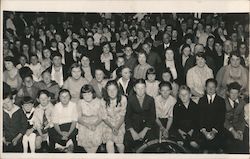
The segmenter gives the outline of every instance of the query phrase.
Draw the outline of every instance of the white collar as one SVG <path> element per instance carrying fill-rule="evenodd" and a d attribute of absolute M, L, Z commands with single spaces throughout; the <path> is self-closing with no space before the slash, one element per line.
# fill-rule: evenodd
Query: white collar
<path fill-rule="evenodd" d="M 229 102 L 233 109 L 234 107 L 234 103 L 235 102 L 239 103 L 239 99 L 236 99 L 234 102 L 233 100 L 229 98 L 228 97 Z"/>
<path fill-rule="evenodd" d="M 12 109 L 9 111 L 5 109 L 3 109 L 10 117 L 11 118 L 14 113 L 18 110 L 20 109 L 17 105 L 13 104 L 13 109 Z"/>
<path fill-rule="evenodd" d="M 208 93 L 207 95 L 208 103 L 212 98 L 212 102 L 213 102 L 216 95 L 216 93 L 214 93 L 211 97 Z"/>

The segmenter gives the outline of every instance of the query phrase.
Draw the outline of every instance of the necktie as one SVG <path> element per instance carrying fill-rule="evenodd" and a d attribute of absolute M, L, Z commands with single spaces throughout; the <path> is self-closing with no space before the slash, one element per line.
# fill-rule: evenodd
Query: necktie
<path fill-rule="evenodd" d="M 237 107 L 239 103 L 235 101 L 234 102 L 234 108 L 238 108 Z"/>
<path fill-rule="evenodd" d="M 43 134 L 47 133 L 47 128 L 45 131 L 44 126 L 45 128 L 48 124 L 48 121 L 46 115 L 45 111 L 46 113 L 46 109 L 44 109 L 43 116 L 43 129 L 42 130 Z"/>

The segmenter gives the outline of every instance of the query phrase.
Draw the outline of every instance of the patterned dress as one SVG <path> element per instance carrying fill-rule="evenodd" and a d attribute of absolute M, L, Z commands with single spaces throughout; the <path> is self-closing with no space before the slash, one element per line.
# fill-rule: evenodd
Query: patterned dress
<path fill-rule="evenodd" d="M 125 116 L 127 104 L 127 100 L 125 96 L 122 96 L 120 103 L 117 104 L 116 99 L 111 101 L 109 106 L 103 101 L 105 105 L 105 112 L 103 115 L 103 119 L 105 119 L 109 121 L 112 125 L 117 125 L 120 119 L 121 118 Z M 104 124 L 103 135 L 103 142 L 105 143 L 110 140 L 117 144 L 123 144 L 123 142 L 125 131 L 125 122 L 124 122 L 118 131 L 118 135 L 116 137 L 113 133 L 112 130 L 109 126 L 105 125 Z"/>
<path fill-rule="evenodd" d="M 102 142 L 102 137 L 103 123 L 100 123 L 93 132 L 92 130 L 91 130 L 85 126 L 80 124 L 77 125 L 78 130 L 77 141 L 79 146 L 91 148 L 92 147 L 98 147 Z M 99 119 L 102 118 L 103 110 L 102 112 L 103 105 L 101 105 L 101 100 L 97 98 L 96 98 L 91 101 L 92 102 L 87 102 L 82 99 L 78 101 L 78 106 L 82 117 L 84 117 L 84 121 L 89 124 L 94 123 Z"/>

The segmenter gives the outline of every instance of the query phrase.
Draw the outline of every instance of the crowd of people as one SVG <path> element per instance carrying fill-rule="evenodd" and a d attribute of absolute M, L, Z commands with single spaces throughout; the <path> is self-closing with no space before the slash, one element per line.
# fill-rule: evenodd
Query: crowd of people
<path fill-rule="evenodd" d="M 99 152 L 118 153 L 129 153 L 134 152 L 146 142 L 156 139 L 173 141 L 191 153 L 249 153 L 249 25 L 248 14 L 203 14 L 197 13 L 191 14 L 115 13 L 42 13 L 20 12 L 4 12 L 3 67 L 3 152 L 81 152 L 94 153 Z"/>

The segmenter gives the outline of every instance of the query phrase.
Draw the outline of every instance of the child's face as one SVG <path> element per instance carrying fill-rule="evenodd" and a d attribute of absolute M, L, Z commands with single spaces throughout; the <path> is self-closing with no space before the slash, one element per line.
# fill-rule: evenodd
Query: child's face
<path fill-rule="evenodd" d="M 87 102 L 91 102 L 93 100 L 93 96 L 92 92 L 87 92 L 89 93 L 83 93 L 82 96 L 83 94 L 83 99 Z"/>
<path fill-rule="evenodd" d="M 130 79 L 131 75 L 130 70 L 129 68 L 124 68 L 122 71 L 122 77 L 126 79 Z"/>
<path fill-rule="evenodd" d="M 33 103 L 26 103 L 28 104 L 23 104 L 22 106 L 24 111 L 27 113 L 31 112 L 32 109 L 34 105 Z"/>
<path fill-rule="evenodd" d="M 77 42 L 73 42 L 72 45 L 72 47 L 73 49 L 77 49 L 78 45 L 78 43 Z"/>
<path fill-rule="evenodd" d="M 141 83 L 139 83 L 135 85 L 134 90 L 135 91 L 137 96 L 142 97 L 145 95 L 146 89 L 146 85 Z"/>
<path fill-rule="evenodd" d="M 100 82 L 104 79 L 104 75 L 103 71 L 99 70 L 96 70 L 95 75 L 97 81 Z"/>
<path fill-rule="evenodd" d="M 124 58 L 120 57 L 117 59 L 117 66 L 119 67 L 124 65 L 125 63 Z"/>
<path fill-rule="evenodd" d="M 50 58 L 51 54 L 50 50 L 49 49 L 45 49 L 43 52 L 44 57 L 48 59 Z"/>
<path fill-rule="evenodd" d="M 77 80 L 78 79 L 80 78 L 82 73 L 80 67 L 75 67 L 77 68 L 73 68 L 71 72 L 73 78 Z"/>
<path fill-rule="evenodd" d="M 187 47 L 183 49 L 183 53 L 185 56 L 189 56 L 191 53 L 191 51 L 189 47 Z"/>
<path fill-rule="evenodd" d="M 207 94 L 211 95 L 215 94 L 216 90 L 216 86 L 213 82 L 209 82 L 206 87 L 206 90 Z"/>
<path fill-rule="evenodd" d="M 167 50 L 165 54 L 166 60 L 170 61 L 174 60 L 174 54 L 172 50 Z"/>
<path fill-rule="evenodd" d="M 11 111 L 12 110 L 14 105 L 13 104 L 12 100 L 8 97 L 9 98 L 4 99 L 3 102 L 3 108 L 8 111 Z"/>
<path fill-rule="evenodd" d="M 21 56 L 19 59 L 19 61 L 21 65 L 25 65 L 26 63 L 27 62 L 25 57 Z"/>
<path fill-rule="evenodd" d="M 39 104 L 40 102 L 41 106 L 45 107 L 46 106 L 50 103 L 50 97 L 49 97 L 45 94 L 41 94 L 38 99 L 39 99 Z"/>
<path fill-rule="evenodd" d="M 146 56 L 143 54 L 139 54 L 138 59 L 139 64 L 145 64 L 146 62 Z"/>
<path fill-rule="evenodd" d="M 109 53 L 110 51 L 110 49 L 108 45 L 104 45 L 103 48 L 103 53 Z"/>
<path fill-rule="evenodd" d="M 239 91 L 236 89 L 231 89 L 229 92 L 229 98 L 234 101 L 238 99 L 239 95 Z"/>
<path fill-rule="evenodd" d="M 117 87 L 114 85 L 110 85 L 109 87 L 108 85 L 107 92 L 108 94 L 111 99 L 115 99 L 117 97 L 118 91 Z"/>
<path fill-rule="evenodd" d="M 162 77 L 163 81 L 168 81 L 169 82 L 171 78 L 171 76 L 169 72 L 166 72 L 162 74 Z"/>
<path fill-rule="evenodd" d="M 185 103 L 189 102 L 191 95 L 189 91 L 185 90 L 180 90 L 179 95 L 180 98 L 183 103 Z"/>
<path fill-rule="evenodd" d="M 24 80 L 24 85 L 29 88 L 31 88 L 33 86 L 33 82 L 34 83 L 32 78 L 30 77 L 26 77 Z"/>
<path fill-rule="evenodd" d="M 65 92 L 61 93 L 59 97 L 60 101 L 63 105 L 67 105 L 68 104 L 70 100 L 70 96 L 68 92 Z"/>
<path fill-rule="evenodd" d="M 49 72 L 45 72 L 42 77 L 45 84 L 49 84 L 51 81 L 51 74 Z"/>
<path fill-rule="evenodd" d="M 57 43 L 55 42 L 54 42 L 50 45 L 55 48 L 57 47 Z"/>
<path fill-rule="evenodd" d="M 160 92 L 161 96 L 166 99 L 168 98 L 171 92 L 170 88 L 167 86 L 163 86 L 162 88 L 161 86 Z"/>
<path fill-rule="evenodd" d="M 154 74 L 148 74 L 148 76 L 147 77 L 150 82 L 151 82 L 155 81 L 156 75 Z"/>
<path fill-rule="evenodd" d="M 62 65 L 62 58 L 58 56 L 56 56 L 53 58 L 53 62 L 54 66 L 59 67 Z"/>
<path fill-rule="evenodd" d="M 32 56 L 31 59 L 30 59 L 32 64 L 35 65 L 38 63 L 38 60 L 36 56 Z"/>

